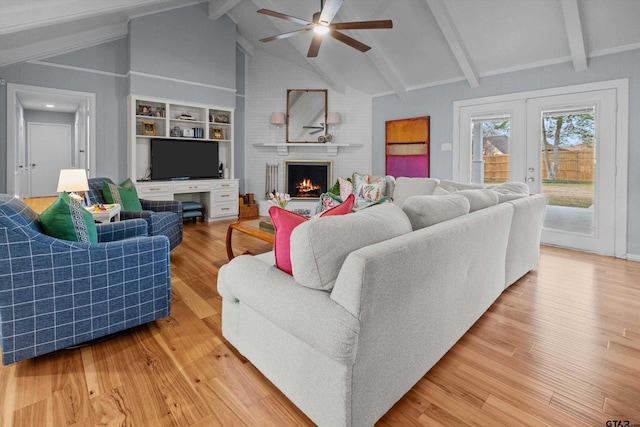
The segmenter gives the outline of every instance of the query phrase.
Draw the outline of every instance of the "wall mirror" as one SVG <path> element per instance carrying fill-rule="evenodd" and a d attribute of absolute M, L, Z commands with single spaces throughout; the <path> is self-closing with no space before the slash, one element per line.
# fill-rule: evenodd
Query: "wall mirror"
<path fill-rule="evenodd" d="M 327 104 L 327 89 L 287 89 L 287 143 L 306 143 L 319 142 L 319 137 L 324 137 L 326 126 Z"/>

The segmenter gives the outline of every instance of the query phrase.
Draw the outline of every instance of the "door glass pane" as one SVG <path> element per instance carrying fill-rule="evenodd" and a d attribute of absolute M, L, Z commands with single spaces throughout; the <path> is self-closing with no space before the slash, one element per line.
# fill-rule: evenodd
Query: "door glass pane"
<path fill-rule="evenodd" d="M 509 181 L 509 156 L 510 134 L 510 116 L 503 114 L 489 117 L 473 117 L 471 125 L 472 127 L 472 149 L 471 182 L 482 184 L 495 184 Z"/>
<path fill-rule="evenodd" d="M 595 120 L 595 107 L 580 108 L 545 110 L 542 114 L 542 133 L 543 137 L 541 155 L 542 190 L 548 197 L 544 227 L 554 229 L 590 235 L 594 234 L 594 178 L 596 157 Z"/>

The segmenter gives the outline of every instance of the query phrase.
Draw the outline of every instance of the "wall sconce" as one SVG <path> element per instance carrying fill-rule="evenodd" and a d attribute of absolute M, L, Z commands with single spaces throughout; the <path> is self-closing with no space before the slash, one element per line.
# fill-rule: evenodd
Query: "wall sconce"
<path fill-rule="evenodd" d="M 335 139 L 337 135 L 337 125 L 341 125 L 341 117 L 340 113 L 336 112 L 328 112 L 327 115 L 327 125 L 330 126 L 330 135 L 332 135 L 331 141 L 335 142 Z"/>
<path fill-rule="evenodd" d="M 281 129 L 283 124 L 284 126 L 285 122 L 285 116 L 283 112 L 274 112 L 271 114 L 270 123 L 275 126 L 276 126 L 277 130 L 276 143 L 281 143 L 282 140 L 281 135 Z"/>
<path fill-rule="evenodd" d="M 82 203 L 85 191 L 89 189 L 89 187 L 86 170 L 82 169 L 62 169 L 59 175 L 59 179 L 57 188 L 57 192 L 61 192 L 65 191 L 69 193 L 70 197 Z M 84 193 L 81 196 L 78 192 Z"/>

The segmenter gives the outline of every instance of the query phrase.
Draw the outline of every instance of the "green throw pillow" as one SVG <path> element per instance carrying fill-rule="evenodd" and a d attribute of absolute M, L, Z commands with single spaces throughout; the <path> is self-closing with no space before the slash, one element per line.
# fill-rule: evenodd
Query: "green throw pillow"
<path fill-rule="evenodd" d="M 142 207 L 133 182 L 128 178 L 118 186 L 108 182 L 103 183 L 103 191 L 105 199 L 108 203 L 118 203 L 123 211 L 141 211 Z"/>
<path fill-rule="evenodd" d="M 52 237 L 72 241 L 94 243 L 98 242 L 96 225 L 91 214 L 82 207 L 82 201 L 71 198 L 66 192 L 62 192 L 52 205 L 39 215 L 39 222 L 44 233 Z"/>

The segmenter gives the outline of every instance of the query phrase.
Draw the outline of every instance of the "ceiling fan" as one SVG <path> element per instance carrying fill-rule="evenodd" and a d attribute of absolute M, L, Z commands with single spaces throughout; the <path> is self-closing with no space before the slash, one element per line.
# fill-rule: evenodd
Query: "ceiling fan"
<path fill-rule="evenodd" d="M 306 57 L 317 57 L 320 46 L 324 35 L 326 34 L 362 52 L 370 51 L 370 46 L 360 42 L 346 35 L 338 30 L 351 30 L 378 29 L 393 28 L 392 20 L 359 21 L 355 22 L 343 22 L 332 24 L 331 22 L 337 13 L 344 0 L 320 0 L 321 6 L 321 11 L 313 14 L 312 22 L 289 15 L 266 9 L 260 9 L 256 12 L 266 15 L 286 20 L 305 25 L 304 28 L 261 39 L 260 41 L 265 42 L 287 38 L 302 33 L 310 31 L 314 32 L 313 38 Z"/>

